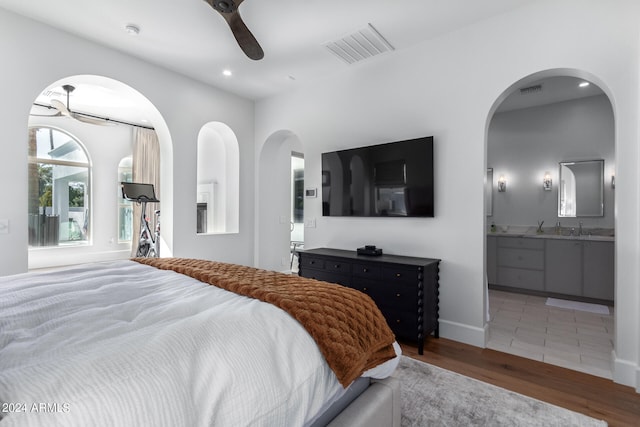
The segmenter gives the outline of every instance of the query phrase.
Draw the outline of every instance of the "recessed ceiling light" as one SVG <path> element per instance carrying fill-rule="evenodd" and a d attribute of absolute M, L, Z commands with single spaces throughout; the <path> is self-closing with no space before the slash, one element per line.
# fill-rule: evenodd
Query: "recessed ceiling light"
<path fill-rule="evenodd" d="M 222 74 L 227 77 L 233 76 L 232 75 L 232 71 L 228 69 L 224 69 L 226 70 L 223 70 Z"/>
<path fill-rule="evenodd" d="M 140 29 L 139 26 L 133 24 L 129 24 L 125 26 L 125 31 L 130 35 L 136 36 L 140 33 Z"/>
<path fill-rule="evenodd" d="M 588 86 L 591 84 L 588 82 L 581 82 L 579 85 L 579 87 L 583 88 Z"/>

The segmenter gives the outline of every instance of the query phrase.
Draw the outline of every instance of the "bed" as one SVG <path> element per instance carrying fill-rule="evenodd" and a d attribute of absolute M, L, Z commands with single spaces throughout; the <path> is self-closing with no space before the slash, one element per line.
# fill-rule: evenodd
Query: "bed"
<path fill-rule="evenodd" d="M 297 284 L 298 277 L 228 264 L 175 259 L 140 260 L 136 259 L 82 265 L 40 273 L 30 273 L 0 278 L 0 426 L 89 426 L 96 425 L 141 426 L 237 426 L 400 425 L 399 384 L 390 376 L 398 363 L 400 351 L 395 341 L 390 343 L 393 354 L 389 356 L 386 333 L 382 330 L 384 349 L 377 335 L 365 348 L 358 368 L 338 362 L 317 338 L 318 331 L 304 323 L 321 324 L 326 312 L 299 315 L 288 307 L 296 304 L 292 297 L 274 297 L 266 282 Z M 264 285 L 254 286 L 257 277 L 266 277 Z M 253 290 L 262 293 L 257 297 L 244 295 Z M 360 359 L 347 352 L 346 359 Z M 361 331 L 354 336 L 361 342 Z M 221 268 L 224 273 L 210 273 Z"/>

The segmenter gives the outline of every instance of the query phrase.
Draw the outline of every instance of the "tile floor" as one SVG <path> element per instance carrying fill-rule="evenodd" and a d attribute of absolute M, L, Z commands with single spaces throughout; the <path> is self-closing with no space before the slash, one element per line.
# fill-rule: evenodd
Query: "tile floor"
<path fill-rule="evenodd" d="M 533 296 L 490 290 L 489 295 L 490 319 L 488 348 L 606 378 L 612 379 L 612 361 L 614 318 L 613 307 L 609 307 L 610 315 L 596 314 L 589 312 L 552 307 L 545 305 L 546 297 Z"/>

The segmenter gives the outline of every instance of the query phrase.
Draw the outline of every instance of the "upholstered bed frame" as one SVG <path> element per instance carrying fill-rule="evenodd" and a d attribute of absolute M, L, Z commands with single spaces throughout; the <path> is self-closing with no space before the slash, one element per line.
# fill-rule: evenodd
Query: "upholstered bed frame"
<path fill-rule="evenodd" d="M 401 423 L 401 399 L 400 395 L 401 391 L 400 381 L 394 377 L 390 377 L 382 380 L 372 380 L 371 385 L 337 416 L 328 424 L 328 427 L 400 427 Z"/>

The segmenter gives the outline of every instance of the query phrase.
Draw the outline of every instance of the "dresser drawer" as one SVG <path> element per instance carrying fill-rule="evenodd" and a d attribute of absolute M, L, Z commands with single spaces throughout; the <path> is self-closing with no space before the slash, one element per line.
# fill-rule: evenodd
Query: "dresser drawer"
<path fill-rule="evenodd" d="M 498 247 L 512 248 L 533 249 L 544 250 L 544 239 L 531 238 L 509 237 L 499 237 L 497 243 Z"/>
<path fill-rule="evenodd" d="M 419 324 L 418 320 L 418 316 L 416 312 L 406 312 L 383 308 L 381 310 L 389 326 L 397 337 L 407 338 L 415 340 L 418 335 Z"/>
<path fill-rule="evenodd" d="M 338 272 L 348 274 L 351 272 L 351 263 L 345 262 L 339 260 L 325 259 L 324 262 L 324 268 L 328 271 Z"/>
<path fill-rule="evenodd" d="M 418 306 L 417 297 L 418 293 L 416 284 L 412 286 L 402 283 L 396 283 L 390 284 L 386 282 L 382 281 L 377 282 L 369 281 L 365 278 L 357 277 L 353 277 L 351 286 L 356 289 L 369 295 L 376 303 L 380 307 L 389 307 L 402 311 L 406 310 L 411 311 L 415 311 Z"/>
<path fill-rule="evenodd" d="M 372 265 L 354 263 L 352 266 L 352 272 L 354 276 L 356 276 L 376 280 L 382 278 L 382 270 L 380 266 L 370 266 Z"/>
<path fill-rule="evenodd" d="M 499 285 L 526 289 L 544 291 L 544 271 L 520 269 L 514 268 L 500 267 L 498 270 L 498 281 Z"/>
<path fill-rule="evenodd" d="M 311 257 L 305 255 L 300 258 L 300 263 L 303 268 L 308 267 L 306 268 L 320 269 L 324 269 L 325 262 L 324 259 Z"/>
<path fill-rule="evenodd" d="M 406 269 L 391 267 L 384 267 L 382 270 L 382 275 L 384 280 L 389 283 L 407 283 L 415 285 L 417 284 L 419 271 L 416 269 Z"/>
<path fill-rule="evenodd" d="M 498 248 L 498 259 L 499 267 L 507 267 L 531 269 L 540 270 L 544 270 L 544 251 L 525 249 L 503 248 Z"/>

